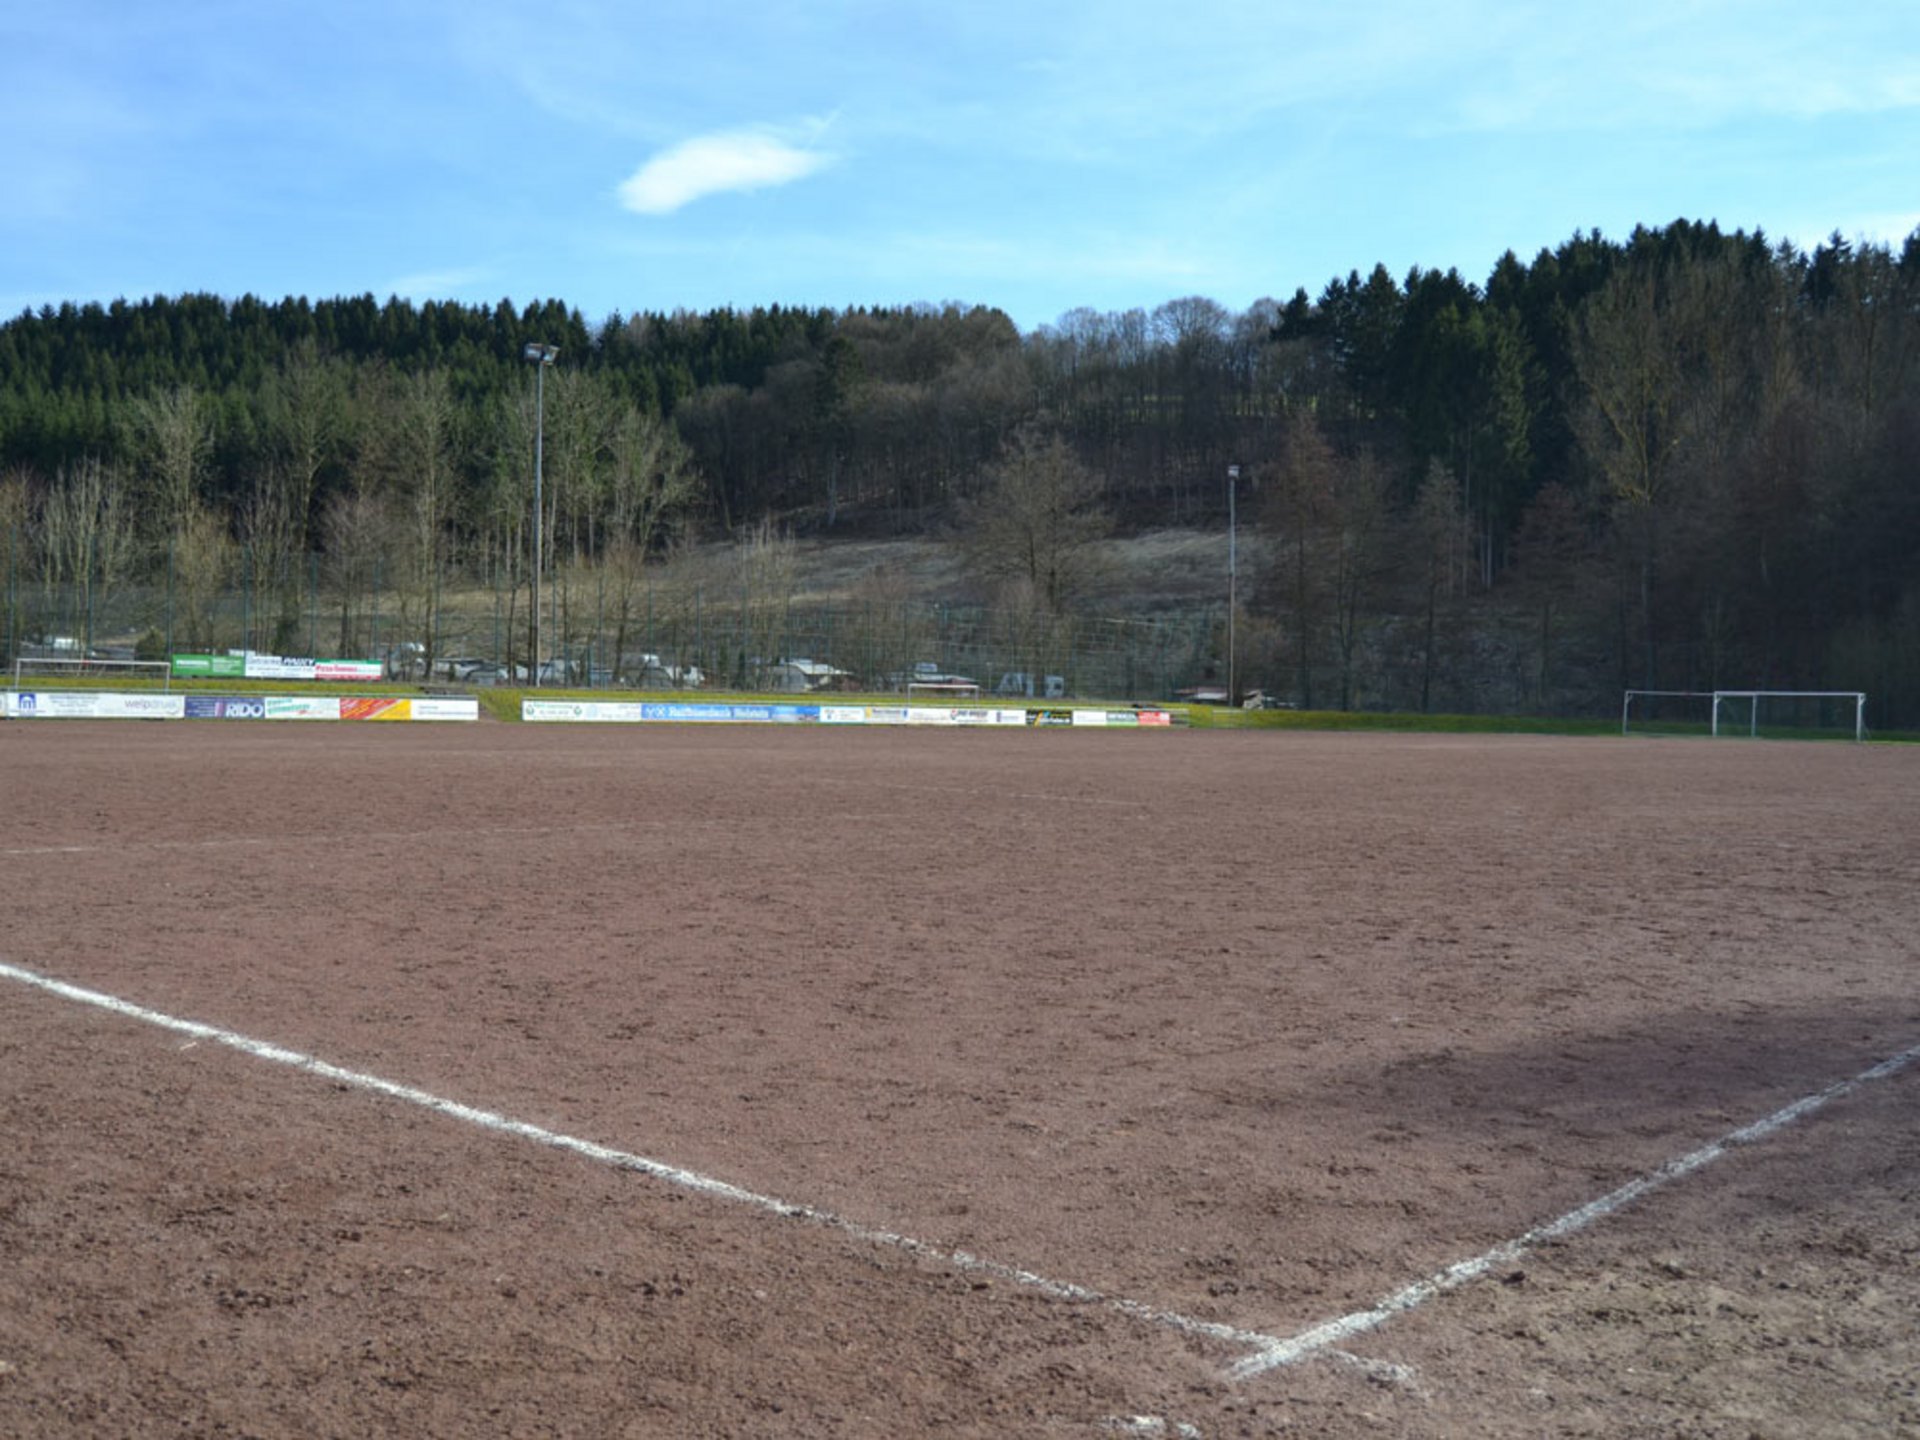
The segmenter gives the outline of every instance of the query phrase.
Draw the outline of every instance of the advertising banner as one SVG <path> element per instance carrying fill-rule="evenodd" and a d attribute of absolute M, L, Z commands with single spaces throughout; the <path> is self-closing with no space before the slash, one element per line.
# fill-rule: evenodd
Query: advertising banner
<path fill-rule="evenodd" d="M 793 723 L 819 720 L 821 707 L 815 705 L 785 704 L 721 704 L 668 702 L 643 704 L 642 719 L 649 721 L 711 723 Z"/>
<path fill-rule="evenodd" d="M 476 698 L 367 697 L 193 696 L 184 697 L 183 712 L 187 719 L 259 720 L 270 719 L 476 721 L 480 709 Z"/>
<path fill-rule="evenodd" d="M 164 719 L 179 719 L 185 715 L 184 697 L 176 695 L 126 694 L 107 692 L 6 692 L 5 713 L 15 718 Z"/>
<path fill-rule="evenodd" d="M 339 702 L 339 717 L 343 720 L 407 720 L 412 718 L 410 697 L 342 697 Z"/>
<path fill-rule="evenodd" d="M 1073 711 L 1063 709 L 1030 709 L 1025 712 L 1028 725 L 1035 727 L 1061 727 L 1074 725 Z"/>
<path fill-rule="evenodd" d="M 909 724 L 909 706 L 866 706 L 862 707 L 831 707 L 836 713 L 834 717 L 835 723 L 876 724 Z M 828 721 L 827 707 L 822 707 L 822 722 Z"/>
<path fill-rule="evenodd" d="M 225 697 L 187 696 L 185 700 L 185 717 L 189 719 L 266 719 L 266 707 L 264 699 L 257 697 Z"/>
<path fill-rule="evenodd" d="M 411 719 L 415 721 L 477 721 L 479 717 L 479 701 L 473 697 L 417 698 L 411 700 Z"/>
<path fill-rule="evenodd" d="M 243 678 L 245 674 L 245 662 L 241 656 L 202 654 L 176 654 L 171 657 L 171 667 L 173 675 L 183 678 Z"/>
<path fill-rule="evenodd" d="M 643 719 L 643 706 L 637 702 L 583 702 L 522 699 L 522 720 L 530 722 L 621 723 L 637 723 Z"/>
<path fill-rule="evenodd" d="M 377 661 L 328 659 L 324 660 L 250 653 L 244 656 L 180 655 L 172 656 L 174 673 L 184 677 L 241 678 L 283 680 L 316 680 L 332 682 L 377 681 L 384 678 L 383 666 Z"/>
<path fill-rule="evenodd" d="M 265 716 L 268 720 L 339 720 L 341 714 L 339 697 L 303 696 L 270 696 L 264 698 Z"/>
<path fill-rule="evenodd" d="M 316 678 L 316 661 L 306 658 L 292 658 L 248 653 L 244 658 L 244 676 L 251 679 L 278 679 L 311 680 Z"/>
<path fill-rule="evenodd" d="M 808 723 L 821 719 L 821 707 L 801 704 L 753 704 L 749 703 L 548 701 L 522 698 L 523 721 L 591 723 Z"/>

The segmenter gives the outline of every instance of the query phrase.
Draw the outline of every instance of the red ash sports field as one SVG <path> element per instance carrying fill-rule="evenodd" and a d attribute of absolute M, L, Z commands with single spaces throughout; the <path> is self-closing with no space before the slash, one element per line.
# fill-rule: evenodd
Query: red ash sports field
<path fill-rule="evenodd" d="M 0 1101 L 0 1435 L 104 1435 L 1887 1435 L 1920 1431 L 1920 750 L 1840 744 L 1404 736 L 469 726 L 384 728 L 65 722 L 0 726 Z M 1532 1246 L 1512 1242 L 1732 1135 L 1705 1160 Z M 1404 1309 L 1277 1365 L 1268 1348 L 1400 1296 Z M 1479 1256 L 1485 1274 L 1411 1298 L 1407 1288 Z"/>

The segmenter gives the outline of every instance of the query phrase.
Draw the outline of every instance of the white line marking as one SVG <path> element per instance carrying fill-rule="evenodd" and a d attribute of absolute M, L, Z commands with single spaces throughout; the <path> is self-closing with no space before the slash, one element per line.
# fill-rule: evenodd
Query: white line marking
<path fill-rule="evenodd" d="M 798 782 L 840 791 L 856 787 L 904 791 L 909 793 L 948 794 L 975 797 L 980 793 L 974 788 L 872 780 L 841 781 L 826 779 L 804 779 Z M 1064 805 L 1084 805 L 1146 810 L 1151 808 L 1146 801 L 1099 796 L 1061 794 L 1041 792 L 996 792 L 996 798 Z"/>
<path fill-rule="evenodd" d="M 1336 1350 L 1337 1343 L 1374 1329 L 1440 1295 L 1459 1289 L 1549 1240 L 1568 1236 L 1724 1156 L 1730 1149 L 1757 1142 L 1867 1084 L 1893 1076 L 1920 1059 L 1920 1044 L 1730 1133 L 1541 1226 L 1395 1292 L 1371 1308 L 1328 1321 L 1285 1339 L 1201 1319 L 1037 1274 L 958 1250 L 950 1251 L 898 1233 L 868 1227 L 816 1207 L 785 1201 L 666 1163 L 546 1129 L 197 1021 L 185 1020 L 0 961 L 0 976 L 72 1000 L 325 1078 L 339 1084 L 401 1100 L 489 1130 L 522 1138 L 715 1198 L 814 1223 L 864 1243 L 898 1249 L 921 1259 L 1020 1285 L 1056 1299 L 1100 1306 L 1149 1324 L 1236 1345 L 1254 1351 L 1227 1369 L 1227 1379 L 1240 1381 L 1326 1353 L 1400 1381 L 1413 1372 Z"/>
<path fill-rule="evenodd" d="M 176 1017 L 104 993 L 80 987 L 0 961 L 0 976 L 64 998 L 194 1038 L 218 1043 L 258 1059 L 284 1065 L 346 1086 L 410 1103 L 481 1128 L 567 1151 L 619 1169 L 634 1171 L 686 1190 L 829 1228 L 864 1243 L 898 1249 L 920 1259 L 1016 1284 L 1055 1299 L 1097 1305 L 1149 1324 L 1264 1352 L 1282 1343 L 1276 1337 L 1203 1320 L 1037 1274 L 958 1250 L 950 1251 L 904 1235 L 859 1224 L 822 1209 L 758 1193 L 709 1176 L 440 1097 L 414 1087 L 344 1068 L 302 1053 L 201 1022 Z"/>
<path fill-rule="evenodd" d="M 1170 1435 L 1181 1437 L 1185 1440 L 1199 1440 L 1201 1433 L 1196 1427 L 1182 1422 L 1170 1422 L 1160 1416 L 1113 1416 L 1105 1423 L 1105 1428 L 1122 1433 L 1153 1436 Z"/>
<path fill-rule="evenodd" d="M 646 830 L 681 831 L 691 828 L 738 828 L 744 817 L 732 816 L 701 820 L 645 820 L 533 826 L 523 825 L 439 827 L 384 831 L 279 833 L 247 837 L 115 841 L 110 843 L 0 847 L 0 858 L 78 855 L 119 855 L 129 851 L 196 851 L 241 848 L 291 847 L 307 843 L 336 844 L 347 837 L 360 846 L 375 842 L 406 842 L 450 837 L 467 838 L 535 837 L 552 835 L 623 834 Z M 899 819 L 897 812 L 821 812 L 810 815 L 810 824 L 853 823 Z"/>
<path fill-rule="evenodd" d="M 1758 1141 L 1871 1082 L 1890 1077 L 1920 1059 L 1919 1044 L 1852 1077 L 1833 1084 L 1671 1162 L 1541 1226 L 1470 1259 L 1456 1263 L 1381 1300 L 1376 1306 L 1327 1321 L 1242 1359 L 1229 1369 L 1229 1379 L 1245 1380 L 1272 1369 L 1297 1363 L 1450 1291 L 1456 1290 L 1527 1253 L 1533 1246 L 1572 1234 L 1724 1156 L 1730 1149 Z"/>

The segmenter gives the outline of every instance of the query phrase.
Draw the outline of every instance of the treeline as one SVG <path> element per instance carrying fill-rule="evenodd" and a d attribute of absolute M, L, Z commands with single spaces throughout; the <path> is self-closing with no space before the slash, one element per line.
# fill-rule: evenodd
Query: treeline
<path fill-rule="evenodd" d="M 544 381 L 545 563 L 613 567 L 630 576 L 681 533 L 735 534 L 768 518 L 799 531 L 938 529 L 984 489 L 1017 435 L 1058 438 L 1092 477 L 1092 502 L 1125 529 L 1226 522 L 1226 467 L 1241 466 L 1236 499 L 1272 563 L 1245 591 L 1270 675 L 1303 703 L 1589 708 L 1624 685 L 1866 689 L 1903 724 L 1920 715 L 1920 232 L 1898 249 L 1835 238 L 1809 252 L 1685 221 L 1616 241 L 1583 234 L 1526 262 L 1508 253 L 1482 283 L 1449 271 L 1369 272 L 1236 312 L 1198 296 L 1119 314 L 1077 310 L 1027 335 L 997 310 L 956 306 L 615 315 L 593 324 L 558 300 L 526 306 L 192 296 L 41 309 L 0 326 L 0 534 L 38 579 L 107 585 L 165 556 L 180 594 L 218 587 L 242 563 L 267 576 L 324 564 L 344 585 L 369 564 L 407 580 L 425 623 L 449 574 L 520 582 L 527 571 L 534 398 L 528 342 L 561 347 Z"/>

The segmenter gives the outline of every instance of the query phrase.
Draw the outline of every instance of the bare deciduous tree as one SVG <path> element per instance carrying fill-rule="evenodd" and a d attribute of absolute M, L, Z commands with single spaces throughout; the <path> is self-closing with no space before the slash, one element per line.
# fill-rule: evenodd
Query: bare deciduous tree
<path fill-rule="evenodd" d="M 619 417 L 611 434 L 605 494 L 606 510 L 601 585 L 614 633 L 612 656 L 616 667 L 620 664 L 637 617 L 647 566 L 657 547 L 675 532 L 699 495 L 690 453 L 672 428 L 630 406 Z"/>
<path fill-rule="evenodd" d="M 1276 584 L 1278 607 L 1291 623 L 1297 703 L 1310 710 L 1315 705 L 1315 668 L 1319 658 L 1327 608 L 1326 585 L 1319 560 L 1321 536 L 1330 510 L 1337 458 L 1311 414 L 1300 417 L 1289 426 L 1265 520 L 1278 536 Z"/>
<path fill-rule="evenodd" d="M 357 489 L 336 495 L 324 511 L 323 526 L 328 578 L 334 590 L 339 613 L 338 654 L 343 657 L 357 656 L 372 648 L 371 631 L 362 629 L 382 583 L 386 548 L 392 531 L 390 508 L 383 497 Z"/>
<path fill-rule="evenodd" d="M 738 632 L 741 650 L 734 660 L 737 683 L 755 683 L 755 671 L 781 657 L 776 652 L 785 632 L 796 579 L 797 559 L 794 538 L 766 518 L 741 537 L 734 550 L 734 580 L 738 590 L 740 613 Z"/>
<path fill-rule="evenodd" d="M 453 509 L 456 478 L 456 408 L 444 373 L 436 370 L 411 375 L 400 384 L 391 418 L 390 458 L 406 524 L 400 539 L 396 586 L 405 638 L 421 644 L 423 672 L 431 675 L 442 629 L 440 612 L 448 522 Z"/>
<path fill-rule="evenodd" d="M 1099 542 L 1111 532 L 1111 518 L 1102 507 L 1099 483 L 1062 438 L 1024 429 L 1017 432 L 1003 457 L 991 470 L 989 487 L 962 510 L 960 543 L 967 560 L 980 573 L 999 580 L 1022 582 L 1045 607 L 1057 612 L 1089 588 L 1100 572 Z"/>
<path fill-rule="evenodd" d="M 219 601 L 228 588 L 233 575 L 236 547 L 219 513 L 195 499 L 176 521 L 171 538 L 172 571 L 178 596 L 176 611 L 183 620 L 187 645 L 195 650 L 209 650 L 217 643 L 216 610 Z"/>
<path fill-rule="evenodd" d="M 93 619 L 127 574 L 135 553 L 135 533 L 126 492 L 118 474 L 92 457 L 62 469 L 45 498 L 41 514 L 45 556 L 44 580 L 50 592 L 64 586 L 70 596 L 74 622 L 86 647 L 93 645 Z"/>
<path fill-rule="evenodd" d="M 146 488 L 145 507 L 156 533 L 177 535 L 194 517 L 192 513 L 200 498 L 200 489 L 212 452 L 214 434 L 210 407 L 205 397 L 188 385 L 139 397 L 129 404 L 127 415 Z"/>
<path fill-rule="evenodd" d="M 22 640 L 23 619 L 20 590 L 28 575 L 30 499 L 27 470 L 17 467 L 0 474 L 0 662 L 11 662 Z"/>
<path fill-rule="evenodd" d="M 1365 634 L 1376 622 L 1375 593 L 1388 563 L 1384 545 L 1389 514 L 1387 474 L 1370 451 L 1335 467 L 1328 528 L 1327 543 L 1334 637 L 1340 665 L 1340 709 L 1351 710 L 1356 704 L 1358 663 Z"/>

